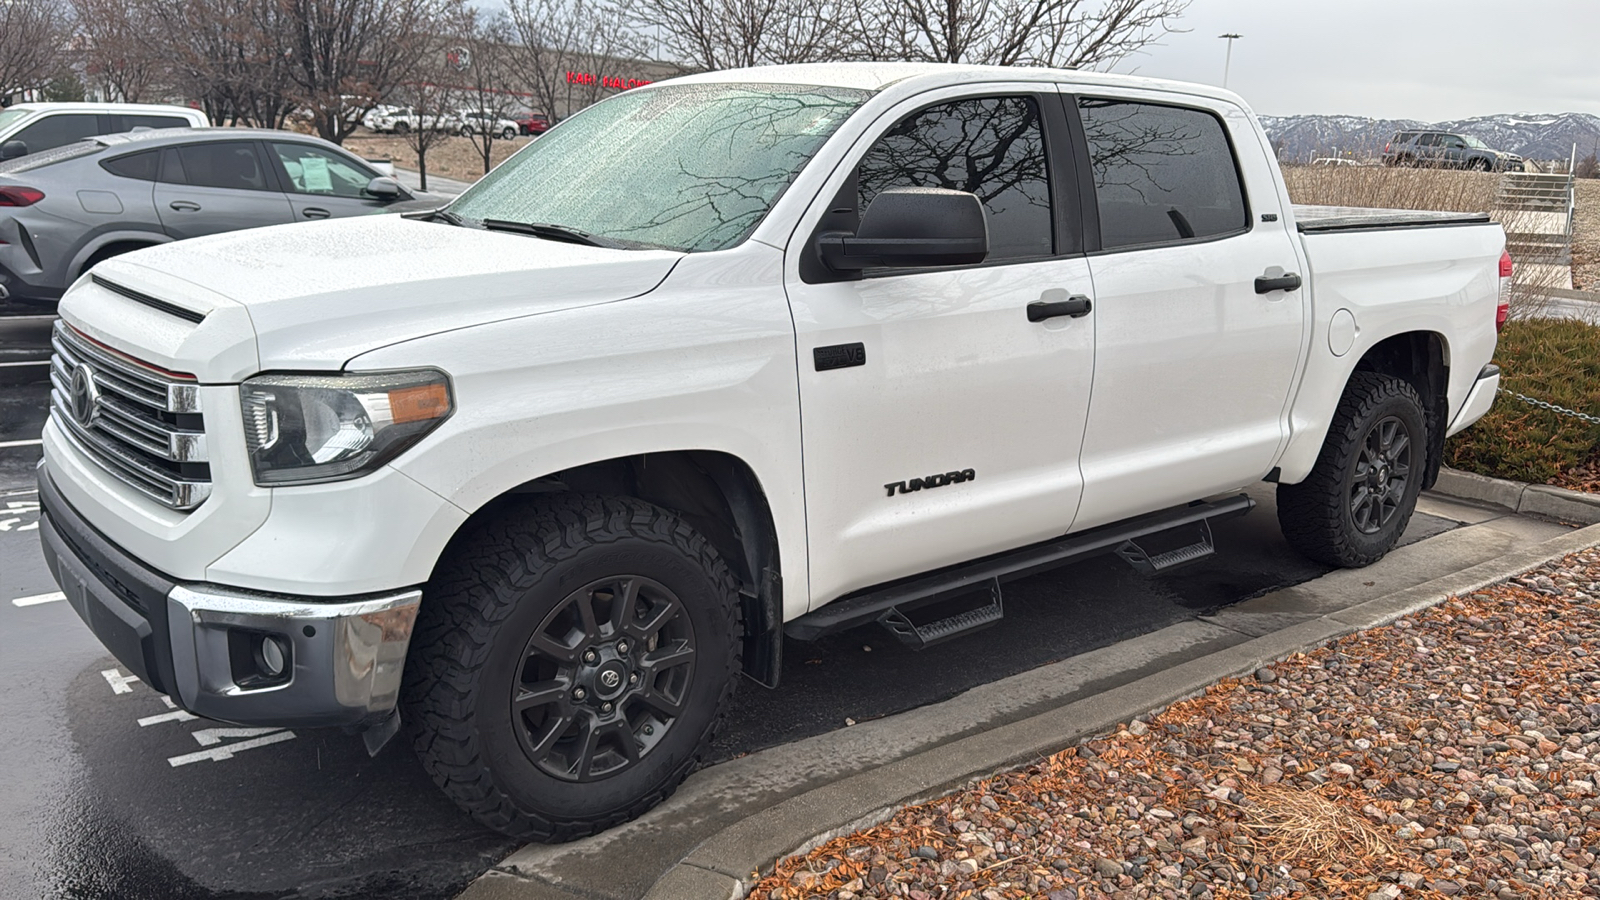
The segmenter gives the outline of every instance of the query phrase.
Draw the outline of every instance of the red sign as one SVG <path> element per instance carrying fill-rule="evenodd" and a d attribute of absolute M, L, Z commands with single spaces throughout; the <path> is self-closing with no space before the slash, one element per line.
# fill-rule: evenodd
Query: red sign
<path fill-rule="evenodd" d="M 598 84 L 603 87 L 620 90 L 629 89 L 650 84 L 651 80 L 618 77 L 579 72 L 567 71 L 566 77 L 569 84 L 588 85 Z"/>

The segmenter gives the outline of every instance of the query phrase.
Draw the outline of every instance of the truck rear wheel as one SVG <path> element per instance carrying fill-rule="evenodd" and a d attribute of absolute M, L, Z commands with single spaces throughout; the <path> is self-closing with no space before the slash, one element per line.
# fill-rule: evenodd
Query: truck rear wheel
<path fill-rule="evenodd" d="M 1320 455 L 1309 477 L 1297 484 L 1280 484 L 1277 490 L 1278 518 L 1285 538 L 1297 551 L 1314 560 L 1338 567 L 1364 567 L 1382 558 L 1395 545 L 1413 513 L 1421 487 L 1427 447 L 1425 417 L 1421 401 L 1412 385 L 1397 377 L 1371 372 L 1354 373 L 1336 410 Z"/>
<path fill-rule="evenodd" d="M 581 837 L 636 817 L 669 796 L 697 763 L 720 724 L 741 670 L 737 583 L 708 540 L 667 511 L 632 498 L 560 495 L 510 507 L 460 542 L 426 588 L 407 672 L 406 701 L 415 747 L 425 768 L 450 798 L 485 825 L 522 840 L 561 841 Z"/>

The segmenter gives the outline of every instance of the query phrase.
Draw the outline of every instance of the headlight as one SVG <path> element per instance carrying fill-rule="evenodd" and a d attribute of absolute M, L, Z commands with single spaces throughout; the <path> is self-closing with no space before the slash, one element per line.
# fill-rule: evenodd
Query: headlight
<path fill-rule="evenodd" d="M 247 447 L 256 484 L 263 486 L 318 483 L 358 477 L 378 468 L 417 442 L 451 415 L 453 404 L 447 377 L 435 369 L 360 375 L 269 375 L 246 380 L 240 388 Z"/>

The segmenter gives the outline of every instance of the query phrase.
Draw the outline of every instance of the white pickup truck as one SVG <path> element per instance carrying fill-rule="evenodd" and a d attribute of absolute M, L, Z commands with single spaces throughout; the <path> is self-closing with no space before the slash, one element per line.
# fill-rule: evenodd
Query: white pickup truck
<path fill-rule="evenodd" d="M 673 790 L 707 745 L 741 676 L 773 685 L 785 644 L 876 621 L 917 648 L 996 621 L 1005 579 L 1104 551 L 1152 573 L 1211 553 L 1209 521 L 1249 510 L 1243 486 L 1277 481 L 1279 518 L 1290 544 L 1325 564 L 1366 566 L 1390 550 L 1440 465 L 1443 440 L 1487 411 L 1499 385 L 1492 359 L 1510 266 L 1501 229 L 1480 215 L 1293 208 L 1259 124 L 1236 95 L 1209 87 L 1063 70 L 855 63 L 698 74 L 625 92 L 571 117 L 438 212 L 252 230 L 142 250 L 99 265 L 62 300 L 40 485 L 45 555 L 72 605 L 125 666 L 194 714 L 247 725 L 347 725 L 375 752 L 405 723 L 425 766 L 449 796 L 484 823 L 518 837 L 561 841 L 637 816 Z"/>

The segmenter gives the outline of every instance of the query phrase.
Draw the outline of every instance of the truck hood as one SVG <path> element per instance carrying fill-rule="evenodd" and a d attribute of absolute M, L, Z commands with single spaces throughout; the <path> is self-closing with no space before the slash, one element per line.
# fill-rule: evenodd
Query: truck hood
<path fill-rule="evenodd" d="M 661 283 L 682 256 L 681 252 L 612 250 L 387 216 L 268 227 L 166 244 L 112 259 L 95 268 L 97 279 L 203 317 L 187 347 L 230 345 L 234 352 L 188 360 L 179 348 L 146 348 L 206 382 L 229 382 L 267 369 L 338 370 L 353 357 L 383 346 L 460 327 L 626 299 L 649 292 Z M 117 324 L 86 319 L 85 324 L 118 345 Z M 73 308 L 71 294 L 105 289 L 84 279 L 63 303 L 64 315 Z M 255 353 L 240 352 L 249 338 Z"/>

